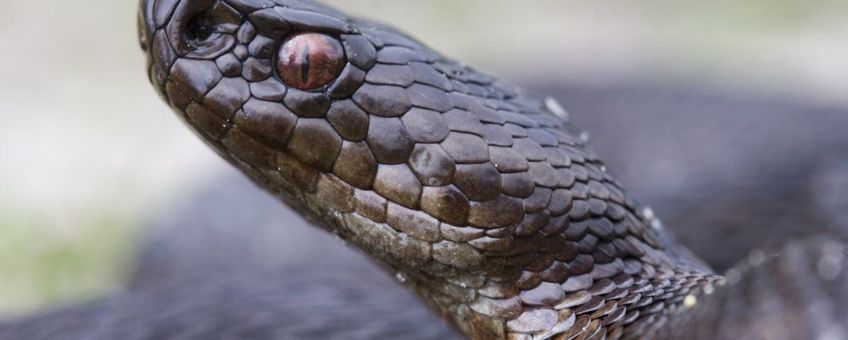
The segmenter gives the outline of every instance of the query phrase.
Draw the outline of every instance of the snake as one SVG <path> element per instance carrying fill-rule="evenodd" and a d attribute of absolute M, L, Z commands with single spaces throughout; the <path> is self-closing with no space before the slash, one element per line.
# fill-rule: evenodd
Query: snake
<path fill-rule="evenodd" d="M 775 251 L 757 251 L 725 275 L 718 274 L 674 239 L 651 210 L 627 194 L 589 143 L 588 134 L 574 125 L 568 112 L 555 99 L 535 94 L 444 56 L 409 35 L 384 24 L 351 16 L 318 2 L 305 0 L 140 0 L 138 21 L 140 44 L 147 57 L 147 74 L 158 95 L 209 147 L 257 184 L 313 223 L 357 247 L 419 297 L 420 301 L 470 339 L 625 339 L 804 338 L 837 339 L 848 337 L 848 323 L 838 308 L 848 299 L 844 242 L 830 237 L 796 240 Z"/>

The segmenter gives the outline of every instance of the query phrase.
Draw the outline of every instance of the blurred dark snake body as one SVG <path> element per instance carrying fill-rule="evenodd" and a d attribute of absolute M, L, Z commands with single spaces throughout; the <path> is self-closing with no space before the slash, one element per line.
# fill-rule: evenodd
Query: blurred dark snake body
<path fill-rule="evenodd" d="M 627 196 L 589 145 L 587 135 L 571 124 L 565 111 L 552 99 L 536 96 L 443 56 L 395 29 L 349 16 L 318 3 L 302 0 L 142 0 L 139 21 L 142 45 L 148 56 L 148 75 L 159 94 L 204 141 L 263 188 L 273 193 L 315 223 L 361 248 L 461 332 L 473 339 L 787 338 L 842 339 L 847 333 L 844 315 L 815 312 L 808 307 L 815 303 L 831 306 L 844 299 L 843 243 L 826 240 L 792 243 L 780 253 L 759 252 L 724 278 L 714 273 L 669 236 L 651 211 Z"/>

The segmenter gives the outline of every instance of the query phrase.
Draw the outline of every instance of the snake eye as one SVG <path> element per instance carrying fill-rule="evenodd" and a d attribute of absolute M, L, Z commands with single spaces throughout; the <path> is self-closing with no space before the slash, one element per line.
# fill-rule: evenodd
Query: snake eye
<path fill-rule="evenodd" d="M 193 0 L 179 2 L 173 13 L 166 29 L 168 39 L 177 55 L 184 57 L 203 59 L 214 59 L 230 50 L 236 42 L 235 34 L 242 23 L 242 14 L 225 2 L 218 0 Z"/>
<path fill-rule="evenodd" d="M 186 28 L 186 37 L 191 44 L 196 45 L 204 42 L 210 39 L 215 32 L 215 28 L 209 19 L 209 16 L 201 15 L 192 19 L 188 24 Z"/>
<path fill-rule="evenodd" d="M 290 37 L 284 41 L 277 55 L 276 68 L 281 79 L 288 86 L 307 91 L 316 89 L 326 86 L 338 77 L 347 61 L 341 43 L 333 37 L 324 34 L 314 33 L 302 33 Z"/>

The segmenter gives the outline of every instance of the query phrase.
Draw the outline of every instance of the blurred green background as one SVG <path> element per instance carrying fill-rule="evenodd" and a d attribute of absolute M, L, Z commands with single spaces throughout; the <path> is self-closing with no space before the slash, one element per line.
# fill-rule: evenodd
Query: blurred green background
<path fill-rule="evenodd" d="M 121 289 L 122 277 L 131 260 L 140 229 L 151 216 L 180 202 L 194 183 L 202 183 L 222 167 L 216 156 L 180 125 L 148 85 L 135 31 L 136 1 L 41 1 L 5 0 L 0 3 L 0 46 L 4 67 L 0 68 L 0 317 L 20 315 L 45 306 L 68 303 Z M 574 83 L 693 84 L 767 96 L 795 97 L 848 107 L 844 91 L 848 86 L 848 43 L 848 2 L 842 1 L 669 1 L 615 2 L 543 0 L 528 2 L 496 0 L 332 0 L 336 7 L 397 25 L 446 54 L 507 79 L 526 84 L 538 80 Z"/>

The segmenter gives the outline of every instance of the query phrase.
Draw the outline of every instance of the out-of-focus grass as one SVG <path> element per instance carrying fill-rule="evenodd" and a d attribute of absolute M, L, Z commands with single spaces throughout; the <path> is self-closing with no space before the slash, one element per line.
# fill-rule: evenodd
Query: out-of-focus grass
<path fill-rule="evenodd" d="M 48 304 L 61 304 L 93 297 L 115 288 L 123 273 L 122 269 L 133 247 L 131 239 L 136 227 L 128 224 L 128 218 L 121 216 L 108 216 L 108 211 L 90 216 L 87 224 L 73 232 L 58 232 L 54 229 L 43 227 L 47 223 L 37 212 L 3 211 L 0 220 L 0 271 L 0 289 L 3 293 L 3 312 L 24 311 Z"/>
<path fill-rule="evenodd" d="M 141 219 L 168 205 L 161 198 L 182 191 L 188 182 L 209 173 L 214 156 L 172 116 L 148 86 L 135 34 L 136 0 L 40 1 L 8 0 L 0 2 L 0 51 L 7 67 L 0 68 L 0 315 L 21 314 L 43 306 L 82 299 L 116 289 L 130 255 Z M 643 81 L 647 77 L 667 77 L 676 81 L 713 82 L 745 91 L 763 89 L 802 96 L 821 94 L 843 101 L 848 73 L 842 62 L 848 55 L 844 39 L 848 32 L 848 2 L 840 0 L 805 1 L 801 0 L 701 1 L 648 0 L 640 2 L 475 0 L 327 0 L 337 7 L 398 26 L 452 57 L 511 78 L 553 77 L 563 81 Z"/>
<path fill-rule="evenodd" d="M 136 1 L 81 0 L 69 2 L 0 1 L 0 52 L 7 67 L 0 68 L 0 317 L 19 315 L 54 304 L 75 301 L 120 288 L 123 274 L 132 256 L 138 229 L 143 219 L 167 207 L 174 197 L 184 190 L 186 181 L 208 176 L 207 166 L 217 158 L 189 132 L 159 99 L 148 83 L 136 31 Z"/>

